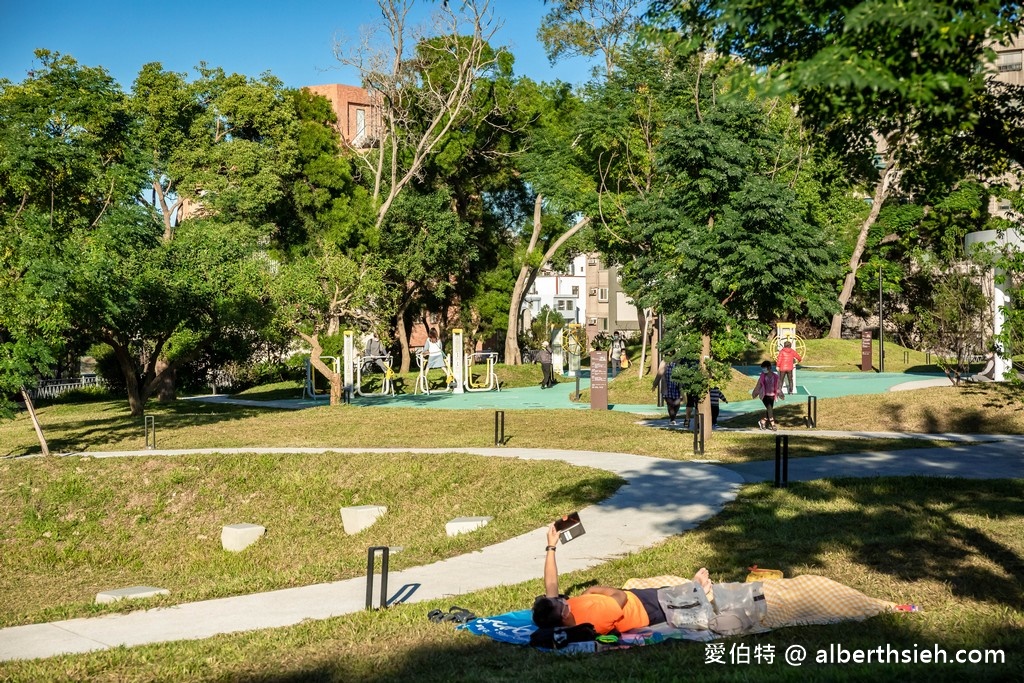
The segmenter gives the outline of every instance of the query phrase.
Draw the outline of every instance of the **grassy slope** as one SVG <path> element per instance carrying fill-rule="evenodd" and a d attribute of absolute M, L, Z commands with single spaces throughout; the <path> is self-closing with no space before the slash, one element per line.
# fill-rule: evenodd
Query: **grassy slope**
<path fill-rule="evenodd" d="M 631 576 L 692 572 L 697 566 L 708 565 L 715 580 L 741 580 L 748 564 L 782 569 L 790 576 L 805 573 L 823 574 L 879 598 L 922 605 L 922 613 L 882 615 L 862 623 L 781 629 L 764 635 L 726 641 L 726 665 L 706 663 L 704 644 L 668 644 L 595 656 L 559 657 L 451 631 L 451 625 L 428 623 L 426 612 L 456 603 L 482 615 L 528 606 L 541 587 L 539 565 L 538 580 L 453 598 L 265 631 L 28 662 L 0 663 L 0 678 L 15 681 L 283 680 L 352 681 L 582 681 L 587 680 L 686 681 L 907 681 L 1018 681 L 1024 676 L 1024 516 L 1024 483 L 905 478 L 808 483 L 778 491 L 766 485 L 750 486 L 735 503 L 696 530 L 583 574 L 563 575 L 561 585 L 618 584 Z M 837 644 L 848 650 L 890 646 L 910 652 L 940 648 L 1002 648 L 1006 665 L 910 664 L 806 664 L 798 668 L 784 665 L 781 654 L 792 644 L 813 652 Z M 776 650 L 774 663 L 729 664 L 728 653 L 735 646 Z"/>
<path fill-rule="evenodd" d="M 42 458 L 10 460 L 0 465 L 0 541 L 4 550 L 0 558 L 0 625 L 51 620 L 97 612 L 131 610 L 129 603 L 92 606 L 95 593 L 124 585 L 156 585 L 171 590 L 163 605 L 350 578 L 365 573 L 365 548 L 374 544 L 403 547 L 391 562 L 396 570 L 466 553 L 540 527 L 559 514 L 608 497 L 622 482 L 610 473 L 558 463 L 479 458 L 459 454 L 425 455 L 312 455 L 259 454 L 132 458 Z M 221 526 L 241 522 L 257 523 L 269 528 L 266 536 L 244 553 L 225 553 L 220 546 Z M 375 526 L 350 537 L 342 531 L 339 507 L 367 504 L 386 505 L 389 511 Z M 494 516 L 493 522 L 476 533 L 447 538 L 443 525 L 455 516 Z"/>

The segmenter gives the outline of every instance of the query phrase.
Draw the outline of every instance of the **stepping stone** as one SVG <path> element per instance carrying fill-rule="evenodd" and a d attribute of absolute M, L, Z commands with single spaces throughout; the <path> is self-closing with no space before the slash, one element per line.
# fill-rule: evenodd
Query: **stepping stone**
<path fill-rule="evenodd" d="M 387 512 L 387 507 L 379 505 L 364 505 L 345 507 L 340 509 L 345 532 L 350 535 L 356 534 L 372 525 L 383 515 Z"/>
<path fill-rule="evenodd" d="M 247 523 L 226 525 L 222 527 L 221 541 L 223 549 L 232 552 L 238 552 L 243 550 L 255 542 L 266 533 L 266 528 L 259 525 Z"/>
<path fill-rule="evenodd" d="M 148 586 L 134 586 L 129 587 L 104 591 L 97 594 L 95 600 L 95 604 L 103 604 L 116 602 L 125 599 L 133 599 L 153 597 L 159 595 L 170 595 L 170 590 Z"/>
<path fill-rule="evenodd" d="M 462 517 L 453 519 L 446 523 L 446 532 L 449 537 L 465 533 L 471 532 L 488 524 L 494 518 L 490 516 L 480 516 L 476 517 Z"/>

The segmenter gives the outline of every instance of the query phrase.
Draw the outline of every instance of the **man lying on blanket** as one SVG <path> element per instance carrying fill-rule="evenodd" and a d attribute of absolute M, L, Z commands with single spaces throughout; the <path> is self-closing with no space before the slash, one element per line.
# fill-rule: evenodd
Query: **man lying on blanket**
<path fill-rule="evenodd" d="M 820 576 L 806 576 L 749 583 L 712 583 L 706 568 L 698 569 L 691 582 L 677 579 L 678 586 L 659 588 L 637 588 L 625 590 L 606 586 L 592 586 L 578 596 L 569 598 L 559 593 L 556 554 L 559 533 L 552 524 L 548 530 L 544 573 L 545 595 L 536 598 L 531 615 L 537 627 L 552 628 L 588 623 L 600 634 L 626 631 L 667 622 L 676 627 L 711 631 L 724 635 L 758 632 L 785 626 L 834 623 L 847 620 L 862 620 L 886 611 L 917 611 L 914 607 L 871 598 L 851 588 Z"/>

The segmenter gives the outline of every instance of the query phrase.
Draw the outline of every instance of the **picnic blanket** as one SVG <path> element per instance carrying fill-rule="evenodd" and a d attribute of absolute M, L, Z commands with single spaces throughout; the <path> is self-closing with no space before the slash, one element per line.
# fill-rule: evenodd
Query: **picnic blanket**
<path fill-rule="evenodd" d="M 789 626 L 832 624 L 844 621 L 860 621 L 887 611 L 917 611 L 916 607 L 900 606 L 888 601 L 872 598 L 855 589 L 821 576 L 806 575 L 788 579 L 763 581 L 763 592 L 767 606 L 767 614 L 760 624 L 767 630 Z M 625 632 L 614 647 L 599 647 L 594 643 L 573 643 L 571 647 L 558 651 L 563 653 L 595 652 L 605 649 L 616 649 L 653 644 L 673 640 L 688 640 L 705 642 L 726 637 L 708 630 L 680 629 L 664 623 Z M 527 609 L 474 620 L 456 628 L 503 642 L 520 645 L 530 645 L 530 635 L 538 629 L 533 623 L 531 610 Z M 657 588 L 682 584 L 687 580 L 671 574 L 641 579 L 631 579 L 623 585 L 623 589 Z"/>
<path fill-rule="evenodd" d="M 789 626 L 832 624 L 844 621 L 860 621 L 897 608 L 895 603 L 869 597 L 859 591 L 822 576 L 802 575 L 793 578 L 767 581 L 763 582 L 763 590 L 767 606 L 767 615 L 762 621 L 763 625 L 771 629 Z"/>

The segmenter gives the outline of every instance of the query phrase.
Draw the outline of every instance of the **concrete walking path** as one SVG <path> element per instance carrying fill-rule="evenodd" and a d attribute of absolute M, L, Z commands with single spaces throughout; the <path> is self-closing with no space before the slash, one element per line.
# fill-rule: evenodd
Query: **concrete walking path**
<path fill-rule="evenodd" d="M 464 452 L 483 456 L 562 461 L 614 472 L 629 482 L 608 499 L 580 511 L 588 532 L 559 550 L 559 570 L 565 572 L 583 570 L 656 544 L 709 518 L 735 497 L 743 483 L 773 479 L 775 463 L 768 461 L 723 465 L 614 453 L 536 449 L 493 448 L 483 449 L 240 448 L 234 449 L 156 450 L 111 453 L 89 452 L 90 457 L 172 456 L 190 453 L 412 452 L 417 453 Z M 91 618 L 83 618 L 0 629 L 0 660 L 27 659 L 176 640 L 208 638 L 213 635 L 293 625 L 307 619 L 326 619 L 365 609 L 365 576 L 349 580 Z M 1024 478 L 1023 437 L 988 437 L 992 443 L 960 444 L 950 447 L 790 459 L 789 478 L 795 482 L 827 477 L 857 477 L 917 475 L 980 478 Z M 540 579 L 546 530 L 541 528 L 466 555 L 390 574 L 388 594 L 413 602 L 456 596 L 482 589 Z"/>

